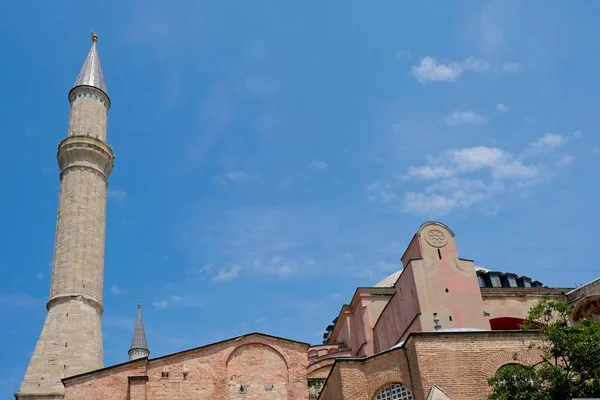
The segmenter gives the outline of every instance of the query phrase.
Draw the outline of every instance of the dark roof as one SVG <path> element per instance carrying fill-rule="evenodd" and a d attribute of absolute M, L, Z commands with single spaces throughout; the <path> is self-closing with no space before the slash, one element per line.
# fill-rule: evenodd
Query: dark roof
<path fill-rule="evenodd" d="M 149 351 L 144 327 L 141 309 L 141 304 L 138 304 L 138 309 L 133 338 L 131 343 L 130 350 L 139 349 Z"/>

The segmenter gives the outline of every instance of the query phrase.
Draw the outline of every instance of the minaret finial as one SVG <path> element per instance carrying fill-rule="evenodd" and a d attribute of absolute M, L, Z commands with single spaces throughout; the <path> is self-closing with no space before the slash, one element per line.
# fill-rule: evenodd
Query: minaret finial
<path fill-rule="evenodd" d="M 95 30 L 92 30 L 91 34 L 91 38 L 92 42 L 96 43 L 98 40 L 98 36 Z"/>

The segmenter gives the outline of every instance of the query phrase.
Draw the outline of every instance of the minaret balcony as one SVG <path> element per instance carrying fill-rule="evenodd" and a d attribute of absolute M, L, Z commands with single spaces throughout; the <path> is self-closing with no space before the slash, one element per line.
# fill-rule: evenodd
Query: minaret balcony
<path fill-rule="evenodd" d="M 107 179 L 113 169 L 115 156 L 111 147 L 102 141 L 92 136 L 74 135 L 66 138 L 59 143 L 57 157 L 62 176 L 65 171 L 71 168 L 83 168 L 90 169 Z"/>

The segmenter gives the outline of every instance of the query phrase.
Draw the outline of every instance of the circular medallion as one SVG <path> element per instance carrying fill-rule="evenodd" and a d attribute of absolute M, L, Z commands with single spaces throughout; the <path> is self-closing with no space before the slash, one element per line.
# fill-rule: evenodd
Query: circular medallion
<path fill-rule="evenodd" d="M 426 241 L 431 245 L 435 247 L 442 247 L 446 245 L 447 243 L 447 238 L 443 231 L 434 228 L 434 229 L 429 230 L 425 236 Z"/>

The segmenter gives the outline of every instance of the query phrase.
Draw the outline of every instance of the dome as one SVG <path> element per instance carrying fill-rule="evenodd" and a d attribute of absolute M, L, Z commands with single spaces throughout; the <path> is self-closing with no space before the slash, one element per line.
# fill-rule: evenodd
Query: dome
<path fill-rule="evenodd" d="M 402 273 L 404 269 L 402 269 L 388 276 L 373 286 L 376 287 L 392 287 L 396 284 L 395 283 Z"/>

